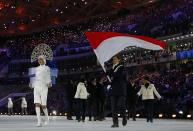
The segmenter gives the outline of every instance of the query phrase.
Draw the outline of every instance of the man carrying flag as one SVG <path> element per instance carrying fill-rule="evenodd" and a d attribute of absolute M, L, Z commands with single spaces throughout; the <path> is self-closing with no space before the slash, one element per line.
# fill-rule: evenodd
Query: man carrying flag
<path fill-rule="evenodd" d="M 111 106 L 113 121 L 113 125 L 110 127 L 114 128 L 119 127 L 118 119 L 118 115 L 119 111 L 120 111 L 122 118 L 122 125 L 125 126 L 126 126 L 127 122 L 126 115 L 126 95 L 127 90 L 126 83 L 126 76 L 124 74 L 123 69 L 124 71 L 124 67 L 120 62 L 120 58 L 118 56 L 114 56 L 112 60 L 113 65 L 112 70 L 110 73 L 111 81 L 110 95 L 111 97 Z"/>

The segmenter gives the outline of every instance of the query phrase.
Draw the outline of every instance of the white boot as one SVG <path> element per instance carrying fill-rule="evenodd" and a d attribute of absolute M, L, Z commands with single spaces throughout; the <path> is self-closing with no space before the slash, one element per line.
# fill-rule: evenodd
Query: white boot
<path fill-rule="evenodd" d="M 40 122 L 38 122 L 36 126 L 37 127 L 42 127 L 42 123 Z"/>
<path fill-rule="evenodd" d="M 35 108 L 38 122 L 36 126 L 39 127 L 41 127 L 42 126 L 41 121 L 40 111 L 40 107 L 37 107 Z"/>
<path fill-rule="evenodd" d="M 47 119 L 45 119 L 44 125 L 48 125 L 49 123 L 49 118 Z"/>
<path fill-rule="evenodd" d="M 45 115 L 45 120 L 44 125 L 48 125 L 49 123 L 49 119 L 48 112 L 47 108 L 44 108 L 43 111 Z"/>

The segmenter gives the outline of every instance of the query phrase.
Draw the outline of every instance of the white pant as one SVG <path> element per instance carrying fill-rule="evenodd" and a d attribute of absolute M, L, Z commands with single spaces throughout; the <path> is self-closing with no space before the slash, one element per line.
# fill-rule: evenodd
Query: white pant
<path fill-rule="evenodd" d="M 47 98 L 48 92 L 48 88 L 34 88 L 34 103 L 36 104 L 40 104 L 46 106 L 47 104 Z"/>

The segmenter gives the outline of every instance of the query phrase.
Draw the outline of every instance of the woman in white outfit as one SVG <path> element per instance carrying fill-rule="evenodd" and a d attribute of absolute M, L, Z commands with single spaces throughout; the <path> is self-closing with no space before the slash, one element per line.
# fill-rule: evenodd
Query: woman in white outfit
<path fill-rule="evenodd" d="M 22 97 L 21 107 L 22 111 L 21 110 L 21 115 L 25 115 L 23 114 L 27 115 L 27 102 L 25 98 L 26 97 Z"/>
<path fill-rule="evenodd" d="M 37 125 L 38 127 L 42 126 L 42 124 L 40 114 L 40 107 L 41 107 L 45 115 L 45 123 L 43 124 L 47 125 L 49 122 L 48 112 L 47 107 L 47 103 L 48 87 L 49 89 L 52 85 L 51 82 L 50 69 L 49 67 L 44 64 L 46 64 L 46 60 L 44 56 L 39 56 L 38 59 L 39 66 L 37 67 L 36 68 L 35 78 L 34 81 L 31 86 L 34 88 L 34 99 L 35 109 L 37 117 L 38 122 Z"/>
<path fill-rule="evenodd" d="M 13 108 L 13 103 L 11 98 L 8 98 L 8 106 L 7 104 L 8 110 L 8 115 L 14 115 Z"/>
<path fill-rule="evenodd" d="M 142 94 L 142 100 L 144 103 L 146 112 L 147 122 L 149 122 L 153 123 L 153 107 L 154 101 L 155 97 L 154 99 L 154 94 L 156 95 L 158 99 L 161 99 L 161 97 L 159 93 L 157 91 L 153 83 L 152 85 L 149 81 L 149 78 L 147 77 L 145 77 L 143 81 L 143 85 L 141 85 L 141 88 L 139 92 L 138 91 L 138 96 L 141 96 Z"/>
<path fill-rule="evenodd" d="M 77 87 L 76 93 L 74 98 L 76 99 L 77 103 L 77 109 L 78 107 L 77 112 L 77 117 L 79 123 L 82 119 L 83 123 L 85 121 L 86 109 L 86 101 L 88 97 L 88 94 L 84 81 L 83 77 L 78 84 Z"/>

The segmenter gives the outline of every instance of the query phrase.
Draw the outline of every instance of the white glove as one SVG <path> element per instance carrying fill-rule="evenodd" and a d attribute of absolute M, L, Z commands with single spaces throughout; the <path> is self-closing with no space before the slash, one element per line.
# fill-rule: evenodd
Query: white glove
<path fill-rule="evenodd" d="M 51 88 L 52 86 L 52 84 L 50 83 L 46 85 L 49 87 L 47 88 Z"/>
<path fill-rule="evenodd" d="M 33 88 L 32 84 L 30 83 L 29 82 L 29 87 L 32 88 Z"/>

